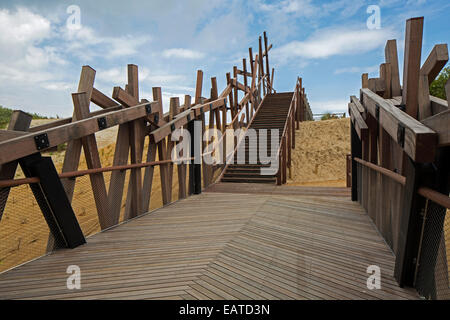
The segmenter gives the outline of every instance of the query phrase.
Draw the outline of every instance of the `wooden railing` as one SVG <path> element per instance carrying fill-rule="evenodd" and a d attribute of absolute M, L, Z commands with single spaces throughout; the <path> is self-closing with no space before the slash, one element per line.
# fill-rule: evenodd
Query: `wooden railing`
<path fill-rule="evenodd" d="M 265 33 L 259 38 L 258 54 L 254 57 L 250 47 L 249 52 L 250 71 L 247 67 L 247 59 L 243 59 L 242 71 L 235 66 L 232 73 L 226 73 L 227 84 L 222 92 L 218 92 L 216 76 L 211 78 L 210 98 L 203 97 L 203 72 L 198 69 L 194 97 L 186 94 L 182 105 L 177 97 L 170 98 L 169 112 L 163 112 L 162 89 L 154 86 L 152 101 L 139 98 L 138 66 L 128 65 L 128 82 L 124 88 L 114 86 L 111 98 L 94 87 L 96 71 L 88 65 L 82 68 L 77 92 L 72 94 L 74 109 L 73 116 L 30 128 L 31 117 L 22 111 L 14 111 L 8 130 L 0 130 L 0 225 L 11 188 L 26 184 L 30 185 L 49 226 L 51 235 L 58 239 L 56 246 L 73 247 L 85 242 L 83 233 L 76 222 L 78 213 L 71 208 L 77 177 L 89 176 L 100 228 L 104 230 L 119 223 L 119 217 L 123 216 L 125 220 L 141 215 L 149 210 L 154 168 L 158 167 L 160 172 L 162 203 L 166 205 L 173 201 L 173 171 L 177 166 L 178 190 L 178 199 L 200 192 L 210 184 L 220 175 L 233 151 L 226 155 L 226 130 L 246 128 L 252 121 L 266 94 L 275 92 L 273 83 L 274 71 L 269 69 L 269 52 L 272 48 Z M 177 129 L 188 130 L 194 138 L 194 120 L 202 122 L 202 137 L 207 125 L 223 133 L 219 141 L 202 141 L 200 163 L 178 163 L 171 159 L 172 150 L 180 141 L 172 141 L 172 134 Z M 112 165 L 103 167 L 95 134 L 113 127 L 118 128 Z M 203 156 L 217 151 L 204 151 L 209 143 L 223 143 L 222 163 L 207 164 L 203 160 Z M 62 167 L 58 173 L 49 158 L 40 155 L 67 143 Z M 190 161 L 196 157 L 192 143 L 191 150 L 184 150 L 179 156 Z M 87 169 L 78 170 L 83 150 Z M 16 170 L 19 164 L 26 178 L 16 178 Z M 101 110 L 91 112 L 90 103 L 100 106 Z M 58 195 L 58 203 L 53 202 L 52 192 Z M 110 174 L 108 186 L 104 173 Z M 70 221 L 74 224 L 70 227 L 62 221 Z M 231 115 L 231 123 L 227 120 Z"/>
<path fill-rule="evenodd" d="M 427 297 L 439 298 L 450 295 L 450 291 L 436 291 L 443 286 L 448 288 L 448 283 L 434 283 L 434 265 L 443 262 L 446 256 L 450 256 L 450 250 L 441 249 L 445 233 L 450 233 L 450 228 L 444 228 L 444 219 L 449 202 L 450 184 L 450 120 L 448 107 L 450 100 L 450 80 L 447 84 L 447 102 L 430 95 L 429 85 L 435 78 L 448 60 L 447 45 L 440 44 L 435 46 L 424 64 L 420 67 L 421 44 L 423 24 L 423 18 L 408 19 L 406 29 L 403 86 L 400 86 L 396 40 L 388 40 L 385 48 L 386 62 L 380 65 L 380 77 L 369 79 L 367 74 L 362 74 L 362 86 L 359 99 L 351 95 L 348 106 L 351 122 L 352 167 L 351 174 L 352 200 L 360 202 L 396 255 L 395 276 L 399 284 L 416 287 L 420 293 Z M 430 209 L 428 200 L 433 201 L 434 205 L 431 216 L 426 214 Z M 438 261 L 438 253 L 445 257 Z"/>
<path fill-rule="evenodd" d="M 298 77 L 285 123 L 283 129 L 278 150 L 277 151 L 277 156 L 279 164 L 279 169 L 277 173 L 277 186 L 286 183 L 288 174 L 291 178 L 292 160 L 291 150 L 295 148 L 295 129 L 299 129 L 299 123 L 303 121 L 309 121 L 313 120 L 312 113 L 303 87 L 302 86 L 302 78 Z"/>

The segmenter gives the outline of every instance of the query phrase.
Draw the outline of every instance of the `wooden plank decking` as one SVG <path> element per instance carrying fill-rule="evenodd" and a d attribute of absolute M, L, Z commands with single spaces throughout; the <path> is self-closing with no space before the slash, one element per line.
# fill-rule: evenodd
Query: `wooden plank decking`
<path fill-rule="evenodd" d="M 72 250 L 64 249 L 21 266 L 0 275 L 0 298 L 5 299 L 414 299 L 419 298 L 413 289 L 400 289 L 393 278 L 394 256 L 359 205 L 350 201 L 348 189 L 339 188 L 309 188 L 265 185 L 231 184 L 216 184 L 201 195 L 190 197 L 89 238 L 87 244 Z M 379 265 L 382 273 L 382 290 L 368 290 L 366 286 L 367 275 L 366 268 L 370 265 Z M 68 290 L 66 286 L 68 265 L 78 265 L 81 269 L 81 290 Z"/>

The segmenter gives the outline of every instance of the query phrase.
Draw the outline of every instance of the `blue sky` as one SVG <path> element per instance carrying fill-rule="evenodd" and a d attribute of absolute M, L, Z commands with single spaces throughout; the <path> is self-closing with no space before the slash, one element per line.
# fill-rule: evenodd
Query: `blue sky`
<path fill-rule="evenodd" d="M 220 91 L 225 87 L 225 75 L 235 64 L 241 69 L 242 57 L 248 58 L 248 46 L 257 51 L 258 36 L 265 30 L 273 47 L 269 56 L 271 67 L 275 67 L 275 88 L 279 91 L 292 91 L 297 75 L 302 77 L 313 112 L 334 111 L 346 111 L 349 94 L 359 94 L 361 72 L 369 72 L 370 77 L 377 77 L 380 63 L 384 62 L 384 46 L 387 39 L 397 39 L 401 75 L 402 69 L 405 21 L 410 17 L 425 16 L 422 58 L 423 62 L 435 44 L 450 42 L 449 0 L 411 0 L 374 1 L 354 0 L 323 1 L 303 0 L 270 1 L 266 0 L 234 1 L 203 0 L 191 1 L 74 1 L 2 1 L 0 6 L 0 105 L 51 116 L 70 116 L 72 112 L 71 93 L 76 91 L 81 66 L 89 65 L 97 70 L 95 86 L 110 96 L 114 86 L 124 86 L 126 82 L 126 64 L 131 63 L 139 65 L 141 98 L 151 99 L 151 86 L 162 86 L 166 111 L 169 97 L 193 93 L 197 68 L 205 73 L 203 97 L 209 95 L 210 77 L 217 76 Z M 366 23 L 370 15 L 367 11 L 368 5 L 379 5 L 382 26 L 370 31 Z M 68 29 L 66 22 L 70 15 L 66 10 L 71 4 L 80 7 L 81 26 L 77 29 Z"/>

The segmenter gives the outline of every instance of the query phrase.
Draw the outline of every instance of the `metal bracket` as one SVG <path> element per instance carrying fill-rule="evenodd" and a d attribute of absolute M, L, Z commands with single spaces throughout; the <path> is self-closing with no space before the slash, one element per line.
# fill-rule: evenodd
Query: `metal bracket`
<path fill-rule="evenodd" d="M 402 104 L 398 105 L 398 107 L 400 110 L 405 112 L 406 108 L 406 105 L 405 104 Z"/>
<path fill-rule="evenodd" d="M 200 107 L 200 113 L 203 114 L 204 112 L 203 107 L 204 106 Z"/>
<path fill-rule="evenodd" d="M 189 113 L 187 116 L 187 122 L 190 122 L 191 121 L 191 117 Z"/>
<path fill-rule="evenodd" d="M 154 123 L 157 124 L 158 124 L 159 120 L 159 114 L 155 114 L 154 119 Z"/>
<path fill-rule="evenodd" d="M 146 104 L 145 106 L 145 110 L 147 114 L 147 115 L 152 113 L 152 111 L 151 104 Z"/>
<path fill-rule="evenodd" d="M 40 150 L 48 148 L 50 144 L 49 145 L 49 141 L 47 133 L 43 133 L 34 137 L 35 142 L 37 150 Z"/>
<path fill-rule="evenodd" d="M 403 148 L 404 148 L 405 132 L 405 127 L 402 123 L 398 123 L 397 132 L 397 143 Z"/>
<path fill-rule="evenodd" d="M 175 129 L 175 125 L 173 122 L 171 125 L 171 131 L 173 132 Z"/>
<path fill-rule="evenodd" d="M 103 130 L 107 128 L 107 124 L 106 117 L 101 117 L 97 119 L 99 130 Z"/>
<path fill-rule="evenodd" d="M 213 107 L 212 103 L 210 103 L 209 106 L 209 111 L 212 111 Z"/>

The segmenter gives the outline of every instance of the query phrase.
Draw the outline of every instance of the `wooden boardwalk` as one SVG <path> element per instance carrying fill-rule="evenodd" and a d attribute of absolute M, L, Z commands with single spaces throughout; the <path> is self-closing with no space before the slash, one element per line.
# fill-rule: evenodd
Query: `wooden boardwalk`
<path fill-rule="evenodd" d="M 0 275 L 0 298 L 5 299 L 414 299 L 419 298 L 413 289 L 400 289 L 393 278 L 394 256 L 359 205 L 350 201 L 348 190 L 343 188 L 309 188 L 283 186 L 238 184 L 214 184 L 204 193 L 175 203 L 88 238 L 88 244 L 74 249 L 65 249 L 18 267 Z M 366 286 L 367 275 L 366 268 L 370 265 L 379 265 L 382 273 L 382 289 L 369 291 Z M 81 269 L 81 290 L 68 290 L 66 286 L 68 265 L 78 265 Z"/>

